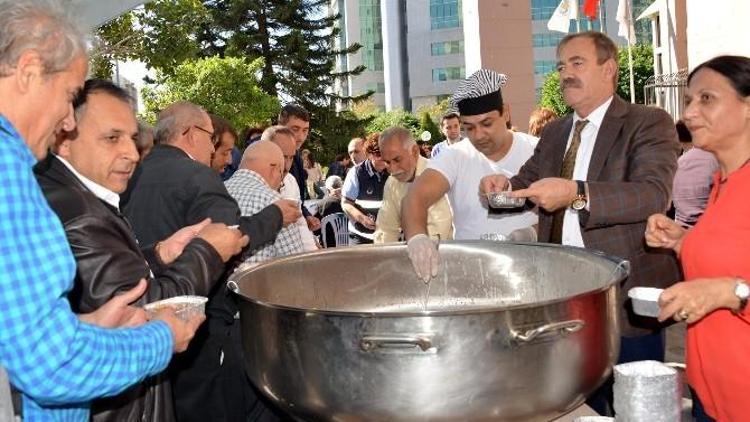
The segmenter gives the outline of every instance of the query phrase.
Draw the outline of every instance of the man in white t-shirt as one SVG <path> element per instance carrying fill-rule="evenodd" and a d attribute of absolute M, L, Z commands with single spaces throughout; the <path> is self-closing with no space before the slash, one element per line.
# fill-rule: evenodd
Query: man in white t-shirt
<path fill-rule="evenodd" d="M 410 257 L 418 275 L 426 281 L 437 275 L 438 258 L 437 245 L 426 236 L 427 209 L 443 196 L 447 194 L 454 215 L 455 239 L 479 239 L 482 234 L 493 233 L 512 240 L 535 241 L 537 216 L 533 211 L 524 208 L 500 210 L 489 209 L 486 199 L 478 194 L 478 182 L 486 175 L 500 173 L 514 175 L 533 153 L 537 138 L 507 130 L 508 106 L 503 104 L 501 89 L 506 80 L 506 76 L 490 70 L 481 69 L 462 82 L 452 98 L 452 104 L 458 108 L 464 129 L 470 142 L 460 142 L 445 150 L 431 162 L 422 175 L 417 178 L 403 201 L 402 210 L 402 224 L 407 242 Z"/>

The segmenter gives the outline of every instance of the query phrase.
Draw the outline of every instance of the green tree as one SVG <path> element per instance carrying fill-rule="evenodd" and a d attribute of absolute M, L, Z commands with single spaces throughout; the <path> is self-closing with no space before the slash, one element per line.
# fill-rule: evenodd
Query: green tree
<path fill-rule="evenodd" d="M 432 120 L 439 126 L 441 120 L 443 115 L 447 113 L 450 105 L 450 98 L 444 98 L 443 100 L 438 102 L 435 104 L 422 106 L 417 109 L 417 114 L 421 116 L 425 112 L 429 113 Z"/>
<path fill-rule="evenodd" d="M 189 101 L 202 106 L 210 113 L 214 113 L 226 118 L 239 130 L 246 126 L 268 124 L 278 113 L 280 106 L 277 98 L 266 93 L 260 89 L 256 75 L 264 64 L 261 58 L 248 64 L 244 59 L 211 57 L 197 60 L 189 60 L 174 68 L 170 76 L 160 73 L 156 76 L 158 84 L 154 87 L 145 87 L 143 93 L 145 108 L 144 117 L 149 121 L 154 122 L 158 113 L 171 103 L 178 101 Z"/>
<path fill-rule="evenodd" d="M 440 140 L 442 136 L 440 129 L 437 125 L 433 120 L 428 112 L 426 111 L 421 113 L 420 122 L 420 136 L 421 132 L 425 131 L 429 132 L 431 136 L 430 143 L 433 144 Z"/>
<path fill-rule="evenodd" d="M 640 44 L 632 47 L 633 67 L 636 103 L 642 104 L 644 101 L 644 87 L 647 79 L 654 74 L 653 63 L 653 50 L 651 45 L 645 44 Z M 630 101 L 630 78 L 628 64 L 628 55 L 627 48 L 621 48 L 619 51 L 618 63 L 619 61 L 619 76 L 617 93 L 623 98 Z"/>
<path fill-rule="evenodd" d="M 558 116 L 562 116 L 573 111 L 565 102 L 562 95 L 559 84 L 559 74 L 556 70 L 547 74 L 542 85 L 539 106 L 552 109 Z"/>
<path fill-rule="evenodd" d="M 653 62 L 652 47 L 649 45 L 636 45 L 632 47 L 634 83 L 635 82 L 636 103 L 643 103 L 643 89 L 647 79 L 653 75 Z M 565 104 L 559 85 L 559 75 L 557 71 L 546 74 L 541 90 L 539 106 L 548 107 L 552 109 L 560 116 L 572 112 L 572 109 Z M 628 54 L 626 48 L 620 48 L 618 56 L 619 75 L 617 90 L 617 94 L 625 100 L 630 100 L 630 78 L 628 64 Z"/>
<path fill-rule="evenodd" d="M 419 120 L 412 113 L 399 109 L 390 111 L 379 113 L 373 119 L 365 128 L 366 133 L 381 132 L 390 127 L 395 126 L 401 126 L 410 130 L 417 140 L 421 132 L 421 128 Z"/>

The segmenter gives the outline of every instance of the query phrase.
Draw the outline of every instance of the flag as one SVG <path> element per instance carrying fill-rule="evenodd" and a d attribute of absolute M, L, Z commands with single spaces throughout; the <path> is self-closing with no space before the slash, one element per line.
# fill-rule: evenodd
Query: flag
<path fill-rule="evenodd" d="M 561 1 L 548 22 L 547 27 L 550 30 L 567 33 L 569 32 L 570 20 L 578 20 L 578 0 L 561 0 Z"/>
<path fill-rule="evenodd" d="M 597 10 L 599 5 L 599 0 L 585 0 L 583 7 L 583 13 L 588 16 L 590 20 L 598 20 L 598 14 Z"/>
<path fill-rule="evenodd" d="M 630 46 L 636 43 L 635 31 L 632 16 L 631 0 L 619 0 L 616 18 L 619 25 L 618 28 L 618 35 L 627 39 Z"/>

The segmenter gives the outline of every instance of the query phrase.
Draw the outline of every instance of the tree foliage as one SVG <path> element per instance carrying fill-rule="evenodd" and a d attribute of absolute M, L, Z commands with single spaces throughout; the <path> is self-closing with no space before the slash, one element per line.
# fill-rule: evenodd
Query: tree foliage
<path fill-rule="evenodd" d="M 420 138 L 421 136 L 421 132 L 426 131 L 430 133 L 430 142 L 434 144 L 437 141 L 441 139 L 442 135 L 438 126 L 433 120 L 431 116 L 427 111 L 423 111 L 420 116 Z"/>
<path fill-rule="evenodd" d="M 560 79 L 558 71 L 554 71 L 547 74 L 542 85 L 540 98 L 539 102 L 539 106 L 552 109 L 558 116 L 563 116 L 573 111 L 565 102 L 562 95 L 559 84 Z"/>
<path fill-rule="evenodd" d="M 644 103 L 644 88 L 646 81 L 649 77 L 654 75 L 653 62 L 653 50 L 651 45 L 647 44 L 640 44 L 632 47 L 633 69 L 636 103 Z M 620 48 L 618 60 L 619 64 L 618 94 L 626 100 L 630 100 L 630 80 L 628 64 L 628 55 L 627 48 Z"/>
<path fill-rule="evenodd" d="M 247 126 L 269 124 L 278 113 L 280 106 L 277 98 L 266 93 L 260 89 L 256 75 L 264 64 L 261 58 L 248 64 L 244 59 L 211 57 L 203 59 L 189 60 L 174 68 L 170 75 L 159 73 L 157 86 L 144 88 L 143 96 L 146 109 L 144 114 L 146 119 L 152 122 L 156 120 L 156 115 L 168 105 L 177 101 L 190 101 L 203 107 L 209 112 L 225 117 L 239 130 Z"/>
<path fill-rule="evenodd" d="M 636 103 L 643 103 L 643 89 L 647 79 L 653 75 L 653 62 L 652 47 L 649 45 L 636 45 L 632 47 L 634 82 L 635 82 Z M 565 103 L 559 85 L 559 75 L 557 71 L 547 74 L 541 88 L 541 93 L 539 103 L 540 106 L 552 108 L 560 117 L 573 111 Z M 621 48 L 618 55 L 619 75 L 617 90 L 617 94 L 624 99 L 629 101 L 630 97 L 630 80 L 628 64 L 628 57 L 627 48 Z"/>
<path fill-rule="evenodd" d="M 336 58 L 359 51 L 360 45 L 338 46 L 335 41 L 340 30 L 338 26 L 339 15 L 329 15 L 327 0 L 155 0 L 98 31 L 97 37 L 104 50 L 113 53 L 99 55 L 91 68 L 103 68 L 106 74 L 107 62 L 113 59 L 139 59 L 158 72 L 158 83 L 171 83 L 173 87 L 184 86 L 184 81 L 169 82 L 172 76 L 181 77 L 177 73 L 183 63 L 216 56 L 223 58 L 240 57 L 254 63 L 254 59 L 263 58 L 262 65 L 254 70 L 259 77 L 256 86 L 273 97 L 300 104 L 310 111 L 313 119 L 309 146 L 316 148 L 331 146 L 335 148 L 347 141 L 354 133 L 341 133 L 346 130 L 361 131 L 366 121 L 361 121 L 355 114 L 338 112 L 336 106 L 349 104 L 367 98 L 370 94 L 354 97 L 338 96 L 330 89 L 336 80 L 361 73 L 364 67 L 360 66 L 343 73 L 335 73 Z M 151 111 L 163 105 L 155 103 L 153 86 L 150 91 Z M 237 117 L 227 114 L 223 116 L 233 121 L 248 121 L 248 115 Z M 235 104 L 237 110 L 254 108 L 254 104 Z M 235 93 L 228 92 L 221 97 L 243 99 Z M 232 92 L 238 89 L 228 84 L 221 84 Z M 237 75 L 229 74 L 225 79 L 233 80 Z M 266 120 L 265 114 L 255 120 Z M 161 98 L 171 98 L 166 94 L 161 94 Z M 192 91 L 203 89 L 194 87 Z"/>
<path fill-rule="evenodd" d="M 395 126 L 401 126 L 410 130 L 417 140 L 421 132 L 421 128 L 419 120 L 413 114 L 401 109 L 397 109 L 391 111 L 379 113 L 373 119 L 365 128 L 366 133 L 370 133 L 381 132 L 390 127 Z"/>

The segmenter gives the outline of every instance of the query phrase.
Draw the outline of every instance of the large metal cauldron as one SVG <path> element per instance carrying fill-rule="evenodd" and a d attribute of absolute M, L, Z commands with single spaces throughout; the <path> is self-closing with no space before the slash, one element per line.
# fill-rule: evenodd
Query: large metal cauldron
<path fill-rule="evenodd" d="M 628 275 L 628 262 L 581 249 L 548 245 L 478 242 L 443 242 L 440 247 L 443 266 L 438 277 L 431 282 L 426 306 L 427 286 L 415 277 L 404 245 L 348 247 L 289 257 L 233 274 L 229 283 L 241 295 L 240 309 L 246 365 L 250 378 L 273 401 L 300 420 L 364 421 L 469 420 L 551 420 L 579 405 L 608 375 L 619 347 L 616 306 L 618 283 Z"/>

